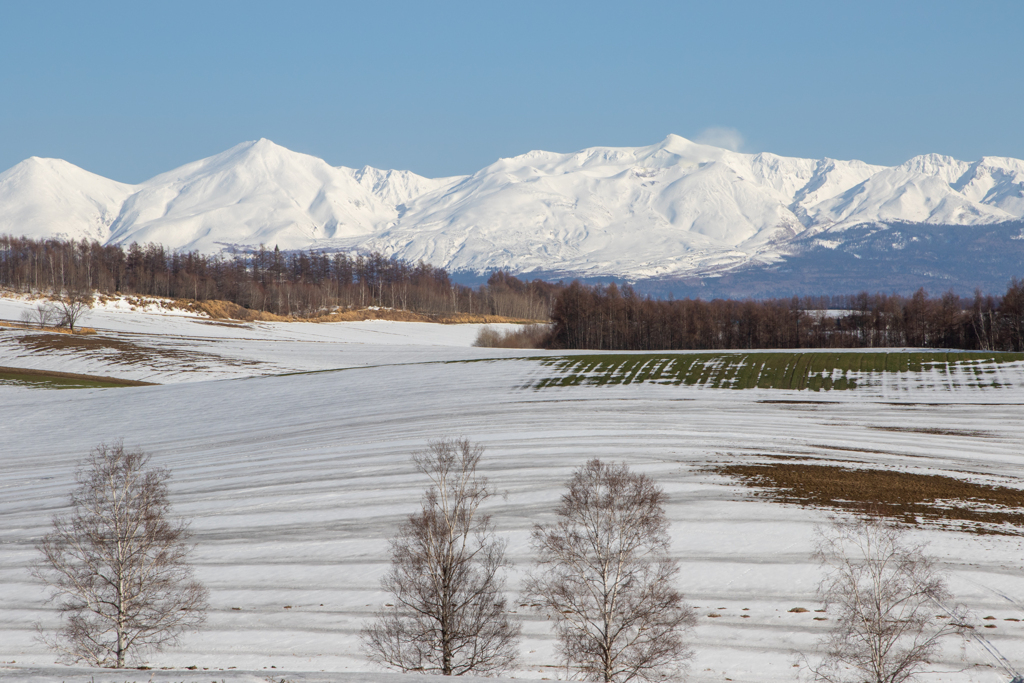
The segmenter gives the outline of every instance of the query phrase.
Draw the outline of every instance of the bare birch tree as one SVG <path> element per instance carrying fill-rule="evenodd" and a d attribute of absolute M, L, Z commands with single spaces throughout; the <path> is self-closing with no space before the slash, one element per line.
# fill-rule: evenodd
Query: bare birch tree
<path fill-rule="evenodd" d="M 562 656 L 586 680 L 604 682 L 659 681 L 680 675 L 691 654 L 684 637 L 697 621 L 694 612 L 674 586 L 679 564 L 668 556 L 668 523 L 663 507 L 664 493 L 648 476 L 631 472 L 625 465 L 608 465 L 594 459 L 575 472 L 557 510 L 558 520 L 554 525 L 535 527 L 533 539 L 539 555 L 537 572 L 527 580 L 527 593 L 554 622 Z"/>
<path fill-rule="evenodd" d="M 816 666 L 809 666 L 816 680 L 825 683 L 902 683 L 913 679 L 938 652 L 941 639 L 950 635 L 966 636 L 970 628 L 965 610 L 961 606 L 948 604 L 953 600 L 942 575 L 933 561 L 923 553 L 923 546 L 910 544 L 900 526 L 873 517 L 849 521 L 834 520 L 831 524 L 818 527 L 816 556 L 827 572 L 818 589 L 826 608 L 836 621 L 835 628 L 821 641 L 822 659 Z"/>
<path fill-rule="evenodd" d="M 58 317 L 58 313 L 55 306 L 51 303 L 39 303 L 33 309 L 23 312 L 22 319 L 25 323 L 37 325 L 40 329 L 44 329 L 52 324 Z"/>
<path fill-rule="evenodd" d="M 67 326 L 73 334 L 76 326 L 84 317 L 92 307 L 93 297 L 92 292 L 67 290 L 55 300 L 55 306 L 59 316 L 61 326 Z"/>
<path fill-rule="evenodd" d="M 483 448 L 465 439 L 445 439 L 431 442 L 427 451 L 413 456 L 418 471 L 428 476 L 432 484 L 423 496 L 421 511 L 410 516 L 401 526 L 391 544 L 392 567 L 382 580 L 382 587 L 394 595 L 394 608 L 384 607 L 363 633 L 364 648 L 371 660 L 393 669 L 448 675 L 496 675 L 510 669 L 516 662 L 520 624 L 508 613 L 504 594 L 505 542 L 495 537 L 490 518 L 479 509 L 492 494 L 485 479 L 476 472 Z"/>
<path fill-rule="evenodd" d="M 119 668 L 150 650 L 159 650 L 176 643 L 182 633 L 196 629 L 204 622 L 208 592 L 194 577 L 188 558 L 190 552 L 188 523 L 172 518 L 167 488 L 168 470 L 148 467 L 150 456 L 139 450 L 126 450 L 120 442 L 95 448 L 76 471 L 77 487 L 70 496 L 71 512 L 54 516 L 51 532 L 38 544 L 43 560 L 33 573 L 51 586 L 51 596 L 62 616 L 62 625 L 55 634 L 42 634 L 45 641 L 70 661 Z"/>

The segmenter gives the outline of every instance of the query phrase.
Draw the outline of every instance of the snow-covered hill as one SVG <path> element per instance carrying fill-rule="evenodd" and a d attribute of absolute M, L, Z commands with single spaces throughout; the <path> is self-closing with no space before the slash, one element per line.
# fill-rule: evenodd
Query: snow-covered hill
<path fill-rule="evenodd" d="M 318 158 L 290 151 L 267 140 L 246 143 L 133 186 L 106 180 L 60 160 L 29 159 L 0 175 L 0 232 L 41 237 L 57 234 L 121 244 L 155 242 L 172 248 L 210 252 L 233 247 L 278 246 L 283 249 L 313 248 L 373 250 L 458 270 L 482 273 L 494 269 L 636 279 L 675 277 L 721 271 L 752 262 L 775 262 L 793 253 L 794 238 L 816 235 L 841 244 L 849 227 L 904 222 L 928 225 L 980 225 L 1024 218 L 1024 161 L 990 156 L 971 163 L 931 153 L 890 168 L 854 161 L 797 159 L 768 154 L 742 154 L 670 136 L 656 145 L 634 148 L 595 147 L 568 154 L 536 151 L 496 162 L 467 177 L 428 179 L 406 171 L 333 167 Z"/>
<path fill-rule="evenodd" d="M 63 160 L 32 157 L 0 174 L 0 233 L 37 238 L 62 237 L 94 239 L 104 242 L 110 239 L 109 228 L 126 200 L 134 190 L 133 186 L 113 181 L 91 173 Z"/>
<path fill-rule="evenodd" d="M 398 218 L 398 205 L 417 194 L 446 184 L 446 180 L 431 180 L 406 172 L 379 171 L 367 168 L 357 171 L 343 167 L 335 168 L 318 158 L 293 152 L 263 139 L 252 143 L 244 143 L 218 155 L 191 163 L 142 183 L 128 199 L 110 228 L 109 241 L 116 243 L 151 242 L 188 250 L 217 251 L 227 245 L 250 246 L 273 243 L 284 249 L 305 248 L 323 239 L 360 239 L 371 235 L 381 226 Z"/>
<path fill-rule="evenodd" d="M 816 642 L 835 624 L 814 593 L 822 572 L 812 556 L 815 524 L 826 520 L 826 510 L 774 502 L 716 471 L 717 466 L 778 461 L 945 476 L 1020 488 L 1024 367 L 1018 362 L 995 366 L 980 356 L 960 374 L 931 369 L 886 373 L 876 386 L 825 393 L 634 382 L 531 388 L 555 372 L 538 351 L 470 348 L 472 336 L 458 326 L 378 321 L 364 323 L 211 325 L 208 320 L 125 309 L 107 303 L 89 320 L 100 332 L 85 346 L 48 343 L 52 334 L 13 329 L 0 336 L 0 365 L 149 379 L 163 386 L 59 391 L 0 385 L 0 613 L 0 681 L 201 682 L 401 683 L 399 677 L 378 673 L 360 650 L 359 631 L 391 597 L 379 588 L 388 564 L 388 541 L 427 485 L 409 458 L 431 439 L 460 434 L 486 446 L 482 469 L 500 494 L 486 503 L 498 533 L 508 544 L 510 598 L 525 626 L 517 679 L 564 679 L 550 622 L 519 599 L 525 574 L 537 558 L 528 541 L 534 524 L 549 522 L 572 470 L 594 457 L 625 464 L 656 479 L 665 491 L 673 554 L 682 567 L 675 585 L 697 609 L 691 682 L 783 683 L 799 680 L 799 654 L 814 655 Z M 55 664 L 56 655 L 36 638 L 35 624 L 54 629 L 58 614 L 31 569 L 38 565 L 37 543 L 73 488 L 75 463 L 94 446 L 119 439 L 153 454 L 153 464 L 171 469 L 173 510 L 193 521 L 196 575 L 211 589 L 208 623 L 172 649 L 147 657 L 148 671 L 89 671 Z M 1024 659 L 1022 536 L 968 533 L 927 523 L 910 531 L 950 576 L 950 589 L 978 618 L 977 637 L 961 649 L 953 642 L 935 656 L 925 682 L 1006 683 L 995 652 L 1016 664 Z M 0 317 L 15 318 L 33 302 L 0 298 Z"/>
<path fill-rule="evenodd" d="M 823 191 L 834 193 L 850 188 L 881 169 L 858 162 L 821 161 L 785 158 L 767 154 L 744 155 L 670 136 L 657 145 L 637 148 L 592 148 L 573 154 L 535 152 L 499 161 L 443 191 L 417 197 L 401 221 L 365 242 L 369 247 L 415 260 L 422 259 L 458 270 L 483 271 L 502 267 L 516 272 L 558 271 L 584 275 L 617 275 L 636 279 L 683 272 L 711 265 L 738 263 L 805 230 L 794 210 Z"/>

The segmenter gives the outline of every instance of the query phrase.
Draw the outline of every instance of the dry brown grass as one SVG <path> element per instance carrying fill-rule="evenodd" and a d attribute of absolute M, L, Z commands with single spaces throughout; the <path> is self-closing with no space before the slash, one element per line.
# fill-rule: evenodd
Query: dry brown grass
<path fill-rule="evenodd" d="M 753 495 L 782 503 L 881 515 L 909 524 L 926 523 L 982 534 L 1024 535 L 1024 489 L 971 482 L 945 475 L 786 462 L 769 462 L 755 464 L 718 466 L 714 470 L 758 491 Z"/>
<path fill-rule="evenodd" d="M 30 335 L 20 335 L 15 340 L 32 353 L 69 352 L 98 355 L 118 365 L 144 365 L 151 366 L 160 361 L 170 360 L 179 363 L 181 367 L 194 369 L 202 364 L 210 362 L 224 362 L 226 359 L 201 351 L 141 345 L 124 339 L 100 335 L 88 336 L 41 333 Z M 234 366 L 256 366 L 261 362 L 253 360 L 229 359 L 229 363 Z"/>
<path fill-rule="evenodd" d="M 92 335 L 96 334 L 96 329 L 87 327 L 78 327 L 72 332 L 69 328 L 61 327 L 49 326 L 42 328 L 35 324 L 29 323 L 22 323 L 11 321 L 0 321 L 0 327 L 15 329 L 23 329 L 41 331 L 48 333 L 52 333 L 68 335 Z"/>
<path fill-rule="evenodd" d="M 551 321 L 545 320 L 540 320 L 516 318 L 502 316 L 488 315 L 459 313 L 436 316 L 435 321 L 445 324 L 518 324 L 526 325 L 537 324 L 546 324 Z"/>
<path fill-rule="evenodd" d="M 230 302 L 217 300 L 209 300 L 205 301 L 182 301 L 187 306 L 184 310 L 190 310 L 199 313 L 204 313 L 214 319 L 225 319 L 245 321 L 287 321 L 289 318 L 251 309 L 246 308 Z"/>
<path fill-rule="evenodd" d="M 246 308 L 226 301 L 182 301 L 183 309 L 208 314 L 212 319 L 254 321 L 293 322 L 343 322 L 377 320 L 383 320 L 409 322 L 429 322 L 445 324 L 482 324 L 503 323 L 526 324 L 539 322 L 535 321 L 486 315 L 472 315 L 463 313 L 430 315 L 395 309 L 358 309 L 339 311 L 326 315 L 312 317 L 282 316 Z"/>
<path fill-rule="evenodd" d="M 388 309 L 359 309 L 355 310 L 338 311 L 331 314 L 305 320 L 313 322 L 350 322 L 372 320 L 386 320 L 408 322 L 435 322 L 437 321 L 427 316 L 409 311 Z"/>
<path fill-rule="evenodd" d="M 409 311 L 393 309 L 359 309 L 346 311 L 336 312 L 326 316 L 305 319 L 299 318 L 291 318 L 297 321 L 322 322 L 331 322 L 377 320 L 384 320 L 410 322 L 429 322 L 443 324 L 495 324 L 499 323 L 526 324 L 536 323 L 537 321 L 489 315 L 459 313 L 455 314 L 422 314 Z"/>
<path fill-rule="evenodd" d="M 219 300 L 172 299 L 168 298 L 113 294 L 96 294 L 96 301 L 100 303 L 123 300 L 133 308 L 156 306 L 165 310 L 177 310 L 206 315 L 215 320 L 286 322 L 339 322 L 377 320 L 384 320 L 408 322 L 430 322 L 444 324 L 533 324 L 550 322 L 545 320 L 524 319 L 490 315 L 461 313 L 447 314 L 422 314 L 404 310 L 372 308 L 338 311 L 325 315 L 309 317 L 279 315 L 247 308 L 231 302 Z M 34 326 L 12 322 L 0 322 L 0 326 L 18 327 L 30 329 Z M 64 330 L 47 328 L 47 332 L 68 332 Z M 91 328 L 83 328 L 85 334 L 96 333 Z M 32 298 L 47 298 L 39 295 Z"/>

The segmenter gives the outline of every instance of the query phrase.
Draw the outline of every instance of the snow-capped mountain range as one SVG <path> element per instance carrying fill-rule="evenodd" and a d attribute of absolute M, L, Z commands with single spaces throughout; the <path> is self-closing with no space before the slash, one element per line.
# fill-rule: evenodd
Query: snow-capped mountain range
<path fill-rule="evenodd" d="M 40 238 L 58 236 L 121 244 L 154 242 L 176 249 L 214 252 L 230 248 L 271 247 L 375 250 L 415 261 L 420 259 L 456 271 L 484 272 L 501 268 L 514 272 L 617 277 L 634 280 L 718 273 L 749 263 L 771 263 L 786 257 L 796 241 L 836 249 L 849 228 L 900 223 L 973 226 L 1018 220 L 1024 217 L 1024 160 L 988 156 L 972 163 L 934 154 L 916 157 L 894 168 L 853 161 L 789 158 L 767 153 L 745 154 L 703 145 L 672 135 L 656 145 L 633 148 L 596 147 L 569 154 L 536 151 L 496 162 L 469 176 L 430 179 L 405 171 L 333 167 L 319 158 L 290 151 L 265 139 L 243 143 L 220 154 L 182 166 L 137 185 L 123 184 L 88 172 L 65 161 L 33 157 L 0 174 L 0 233 Z"/>

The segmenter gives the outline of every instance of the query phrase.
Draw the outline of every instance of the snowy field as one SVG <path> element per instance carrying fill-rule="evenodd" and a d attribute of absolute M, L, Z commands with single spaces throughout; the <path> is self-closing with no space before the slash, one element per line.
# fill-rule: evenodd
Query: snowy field
<path fill-rule="evenodd" d="M 97 335 L 73 338 L 22 332 L 10 329 L 0 332 L 0 366 L 61 371 L 159 383 L 193 382 L 361 366 L 538 354 L 534 351 L 524 352 L 471 348 L 483 324 L 440 325 L 377 320 L 334 324 L 255 322 L 247 323 L 213 320 L 179 311 L 167 311 L 154 304 L 136 311 L 124 300 L 108 302 L 90 310 L 81 325 L 97 330 Z M 39 302 L 22 298 L 0 297 L 0 320 L 18 321 Z M 489 326 L 501 331 L 516 326 L 498 324 Z"/>
<path fill-rule="evenodd" d="M 387 540 L 402 517 L 414 511 L 425 481 L 413 469 L 409 455 L 442 435 L 463 435 L 486 446 L 482 469 L 503 494 L 489 505 L 498 531 L 509 538 L 512 600 L 532 559 L 528 538 L 533 523 L 548 521 L 570 471 L 592 457 L 621 461 L 654 477 L 668 493 L 673 553 L 683 565 L 679 585 L 698 612 L 691 681 L 794 681 L 799 653 L 810 653 L 831 622 L 815 620 L 818 566 L 810 559 L 813 529 L 825 512 L 752 499 L 749 490 L 709 468 L 774 455 L 956 476 L 1021 488 L 1024 392 L 1019 364 L 1002 370 L 1010 378 L 1001 388 L 944 388 L 906 380 L 862 390 L 821 393 L 752 389 L 742 391 L 650 384 L 533 388 L 551 369 L 521 352 L 470 347 L 478 327 L 385 322 L 224 325 L 180 315 L 115 310 L 112 305 L 85 320 L 109 346 L 60 350 L 32 342 L 35 332 L 0 330 L 0 365 L 147 380 L 161 386 L 57 391 L 0 386 L 0 679 L 35 681 L 397 681 L 397 676 L 376 672 L 359 651 L 358 630 L 388 598 L 377 586 L 387 562 Z M 172 498 L 176 511 L 194 519 L 197 574 L 212 590 L 208 624 L 179 647 L 150 657 L 154 671 L 116 673 L 65 667 L 33 639 L 33 623 L 53 626 L 55 614 L 43 604 L 44 590 L 27 573 L 51 516 L 65 505 L 75 463 L 95 445 L 119 439 L 154 453 L 154 463 L 173 470 Z M 1024 660 L 1024 621 L 1024 593 L 1024 536 L 978 535 L 927 528 L 913 532 L 950 571 L 952 590 L 993 629 L 977 630 L 987 645 L 1016 663 Z M 1008 681 L 980 641 L 947 650 L 925 681 Z M 554 654 L 549 622 L 518 606 L 524 625 L 520 678 L 566 678 Z M 28 303 L 2 299 L 0 318 L 17 319 Z M 128 353 L 113 342 L 130 342 L 139 348 Z"/>

